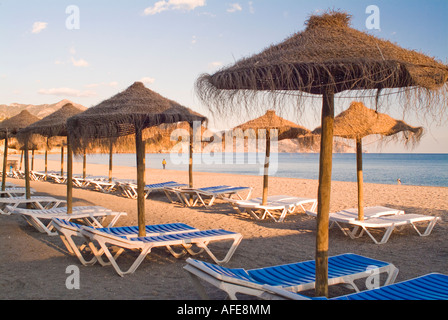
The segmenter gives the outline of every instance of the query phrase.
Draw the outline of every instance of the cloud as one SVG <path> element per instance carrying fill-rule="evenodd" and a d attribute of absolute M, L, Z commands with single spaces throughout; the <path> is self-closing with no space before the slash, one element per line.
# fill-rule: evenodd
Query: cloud
<path fill-rule="evenodd" d="M 242 8 L 240 4 L 238 3 L 232 3 L 231 5 L 230 3 L 230 8 L 227 9 L 227 12 L 232 13 L 239 11 L 242 11 Z"/>
<path fill-rule="evenodd" d="M 153 84 L 155 81 L 155 79 L 150 77 L 144 77 L 140 79 L 140 83 L 141 82 L 147 85 Z"/>
<path fill-rule="evenodd" d="M 47 28 L 48 23 L 44 22 L 35 22 L 33 25 L 32 29 L 32 33 L 34 34 L 38 34 L 39 33 L 45 29 Z"/>
<path fill-rule="evenodd" d="M 211 69 L 216 69 L 224 65 L 222 64 L 224 63 L 217 61 L 213 62 L 212 62 L 208 64 L 208 68 Z"/>
<path fill-rule="evenodd" d="M 89 66 L 89 63 L 83 59 L 75 60 L 72 56 L 71 59 L 73 66 L 78 67 L 85 67 Z"/>
<path fill-rule="evenodd" d="M 51 95 L 69 97 L 89 97 L 96 96 L 96 92 L 90 91 L 89 90 L 83 91 L 75 89 L 69 88 L 53 88 L 49 89 L 40 89 L 37 93 L 44 95 Z"/>
<path fill-rule="evenodd" d="M 189 11 L 193 10 L 198 7 L 206 6 L 206 0 L 162 0 L 155 3 L 154 6 L 146 8 L 144 11 L 144 15 L 153 15 L 169 10 L 182 10 Z"/>

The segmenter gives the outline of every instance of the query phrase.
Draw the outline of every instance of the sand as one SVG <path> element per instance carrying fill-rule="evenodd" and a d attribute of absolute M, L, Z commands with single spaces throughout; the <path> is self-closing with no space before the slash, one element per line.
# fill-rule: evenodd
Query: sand
<path fill-rule="evenodd" d="M 76 257 L 69 255 L 60 238 L 41 234 L 19 217 L 2 215 L 0 219 L 0 299 L 109 299 L 196 300 L 200 298 L 184 268 L 186 258 L 176 259 L 163 249 L 154 250 L 133 274 L 121 277 L 110 267 L 93 266 L 83 267 Z M 420 238 L 412 228 L 395 231 L 385 245 L 376 245 L 366 236 L 353 240 L 345 236 L 336 228 L 330 229 L 330 256 L 350 252 L 390 262 L 399 268 L 397 282 L 432 272 L 448 273 L 448 188 L 373 184 L 365 183 L 365 206 L 381 205 L 401 209 L 407 212 L 441 217 L 430 236 Z M 316 220 L 302 213 L 289 214 L 282 224 L 271 220 L 257 221 L 247 215 L 237 214 L 229 205 L 219 200 L 210 210 L 202 207 L 188 208 L 169 203 L 164 194 L 153 193 L 146 201 L 146 220 L 147 224 L 182 222 L 200 229 L 220 228 L 242 233 L 244 238 L 227 266 L 250 268 L 314 259 Z M 116 195 L 75 188 L 73 192 L 74 205 L 99 205 L 118 211 L 124 211 L 129 214 L 118 221 L 117 225 L 137 225 L 137 201 Z M 224 184 L 254 187 L 253 196 L 261 196 L 262 176 L 240 176 L 229 174 L 194 173 L 194 183 L 196 187 Z M 317 197 L 317 181 L 311 180 L 271 177 L 269 195 L 282 194 L 304 197 Z M 332 186 L 331 211 L 356 207 L 356 183 L 333 181 Z M 172 180 L 188 183 L 188 173 L 179 171 L 147 169 L 146 183 L 152 183 Z M 64 199 L 67 186 L 47 182 L 30 182 L 39 195 L 50 195 Z M 80 268 L 80 289 L 67 289 L 66 282 L 71 273 L 66 273 L 67 267 L 74 265 Z M 135 179 L 136 169 L 116 166 L 113 171 L 114 178 Z M 88 164 L 87 172 L 91 175 L 108 175 L 108 166 Z M 207 290 L 212 300 L 225 299 L 225 293 L 208 285 Z M 49 161 L 49 170 L 60 170 L 60 162 Z M 35 160 L 35 169 L 43 171 L 43 160 Z M 74 163 L 74 173 L 82 173 L 82 163 Z M 24 186 L 24 179 L 7 179 L 14 184 Z M 212 261 L 205 253 L 195 258 Z M 218 253 L 225 254 L 223 248 L 217 247 Z M 123 263 L 133 261 L 123 256 Z"/>

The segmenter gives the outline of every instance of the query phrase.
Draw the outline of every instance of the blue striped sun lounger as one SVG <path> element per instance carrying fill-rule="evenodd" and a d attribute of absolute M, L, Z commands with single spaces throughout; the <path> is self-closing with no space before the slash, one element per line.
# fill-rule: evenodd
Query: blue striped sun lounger
<path fill-rule="evenodd" d="M 448 275 L 437 273 L 430 273 L 430 274 L 377 288 L 367 290 L 338 297 L 332 298 L 329 300 L 448 300 Z M 265 299 L 300 300 L 327 300 L 324 298 L 310 298 L 281 288 L 266 285 L 264 288 L 266 290 Z"/>
<path fill-rule="evenodd" d="M 267 290 L 262 286 L 267 285 L 281 287 L 286 290 L 296 292 L 313 289 L 315 285 L 315 260 L 247 270 L 240 268 L 228 268 L 210 263 L 196 260 L 189 258 L 184 269 L 188 271 L 199 293 L 203 299 L 208 299 L 205 289 L 201 281 L 206 282 L 224 291 L 232 299 L 238 299 L 237 294 L 243 294 L 261 298 Z M 328 262 L 328 277 L 329 285 L 344 283 L 350 284 L 356 291 L 360 291 L 354 281 L 370 276 L 374 272 L 378 274 L 383 273 L 388 274 L 384 284 L 393 283 L 399 271 L 393 264 L 354 254 L 343 254 L 329 257 Z"/>

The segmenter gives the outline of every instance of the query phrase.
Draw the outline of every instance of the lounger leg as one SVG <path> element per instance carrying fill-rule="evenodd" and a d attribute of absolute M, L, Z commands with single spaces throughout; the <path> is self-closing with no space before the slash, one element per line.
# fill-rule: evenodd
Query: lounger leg
<path fill-rule="evenodd" d="M 423 233 L 422 234 L 414 223 L 411 223 L 411 224 L 414 229 L 419 235 L 420 236 L 428 236 L 432 231 L 438 219 L 436 216 L 435 218 L 430 221 L 427 227 Z"/>
<path fill-rule="evenodd" d="M 379 241 L 377 241 L 369 231 L 363 225 L 363 231 L 365 231 L 374 242 L 376 244 L 385 244 L 388 240 L 390 236 L 395 228 L 395 226 L 393 223 L 391 226 L 387 227 L 385 232 L 381 240 Z"/>
<path fill-rule="evenodd" d="M 227 263 L 231 258 L 236 250 L 242 239 L 242 235 L 238 235 L 233 238 L 233 242 L 225 257 L 221 260 L 218 259 L 211 251 L 208 246 L 208 242 L 199 243 L 197 244 L 198 246 L 203 248 L 216 263 L 220 265 Z"/>
<path fill-rule="evenodd" d="M 89 260 L 86 260 L 83 256 L 81 252 L 82 248 L 86 247 L 84 245 L 79 248 L 77 246 L 74 242 L 71 235 L 64 233 L 60 235 L 61 239 L 70 253 L 77 256 L 81 263 L 85 266 L 89 266 L 94 264 L 98 261 L 95 255 Z"/>
<path fill-rule="evenodd" d="M 143 248 L 142 249 L 138 257 L 127 271 L 122 271 L 120 267 L 118 265 L 116 261 L 117 256 L 114 257 L 108 248 L 106 243 L 102 241 L 98 241 L 99 244 L 102 249 L 112 265 L 117 273 L 121 276 L 135 272 L 135 271 L 142 262 L 147 255 L 151 252 L 152 246 L 149 245 Z"/>

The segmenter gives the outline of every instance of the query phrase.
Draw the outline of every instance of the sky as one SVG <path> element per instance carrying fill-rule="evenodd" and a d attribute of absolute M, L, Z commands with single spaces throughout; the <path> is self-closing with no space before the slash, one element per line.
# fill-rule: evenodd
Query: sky
<path fill-rule="evenodd" d="M 308 17 L 331 9 L 342 10 L 352 14 L 352 27 L 396 43 L 404 48 L 420 51 L 448 65 L 448 0 L 316 0 L 312 1 L 294 0 L 107 0 L 85 1 L 81 0 L 0 0 L 0 104 L 50 104 L 66 98 L 89 108 L 126 89 L 136 81 L 141 81 L 151 90 L 209 117 L 211 129 L 227 129 L 248 120 L 236 117 L 231 120 L 214 117 L 195 94 L 195 82 L 202 73 L 212 73 L 242 58 L 258 53 L 270 45 L 279 43 L 293 34 L 303 30 Z M 398 143 L 381 144 L 371 141 L 364 145 L 369 152 L 448 153 L 448 127 L 446 121 L 430 121 L 414 114 L 405 115 L 391 105 L 389 115 L 402 119 L 415 126 L 423 126 L 426 133 L 420 144 L 412 149 L 405 148 Z M 281 115 L 310 129 L 320 126 L 319 107 L 300 115 L 292 111 Z M 345 110 L 351 102 L 341 98 L 336 103 L 336 113 Z M 322 103 L 313 98 L 310 104 Z M 254 118 L 263 114 L 253 114 Z"/>

